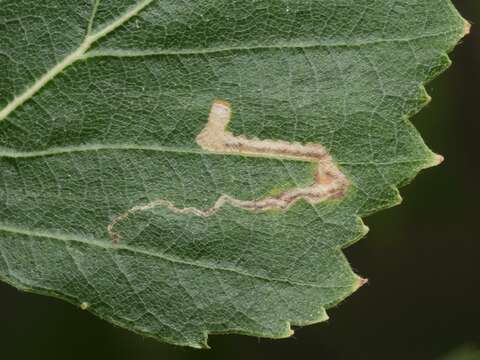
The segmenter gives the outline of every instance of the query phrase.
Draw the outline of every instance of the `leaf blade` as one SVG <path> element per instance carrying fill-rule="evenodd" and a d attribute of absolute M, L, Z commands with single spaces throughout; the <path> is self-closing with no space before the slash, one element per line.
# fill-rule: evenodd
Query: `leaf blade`
<path fill-rule="evenodd" d="M 464 23 L 448 1 L 436 1 L 432 12 L 431 4 L 371 1 L 345 5 L 329 1 L 284 6 L 281 1 L 230 3 L 222 1 L 194 1 L 195 12 L 181 3 L 144 1 L 121 4 L 107 11 L 108 2 L 82 3 L 61 8 L 74 25 L 59 34 L 59 17 L 46 16 L 52 8 L 35 5 L 54 44 L 50 53 L 30 40 L 42 26 L 36 25 L 18 43 L 28 46 L 8 46 L 1 89 L 0 132 L 1 205 L 0 277 L 17 287 L 64 298 L 120 326 L 176 344 L 205 347 L 207 334 L 235 332 L 268 337 L 290 336 L 290 324 L 304 325 L 327 319 L 325 309 L 339 302 L 363 283 L 353 272 L 339 249 L 361 238 L 367 232 L 359 217 L 400 202 L 396 186 L 410 180 L 422 169 L 434 164 L 435 157 L 406 118 L 419 110 L 429 100 L 422 84 L 450 64 L 445 54 L 464 33 Z M 166 198 L 176 205 L 207 208 L 225 193 L 243 199 L 259 199 L 286 189 L 308 185 L 314 171 L 312 164 L 285 159 L 219 155 L 200 150 L 194 140 L 205 124 L 212 100 L 220 97 L 233 103 L 234 120 L 229 128 L 235 136 L 325 145 L 353 186 L 344 198 L 312 205 L 300 201 L 284 212 L 251 213 L 228 205 L 209 219 L 177 214 L 160 207 L 137 213 L 121 223 L 122 242 L 113 246 L 106 227 L 118 215 L 135 206 Z M 0 19 L 17 18 L 32 10 L 28 7 L 17 9 L 7 2 Z M 39 80 L 32 82 L 9 59 L 18 59 Z M 45 57 L 47 72 L 39 72 L 39 56 Z M 16 27 L 10 24 L 4 34 L 13 34 Z"/>

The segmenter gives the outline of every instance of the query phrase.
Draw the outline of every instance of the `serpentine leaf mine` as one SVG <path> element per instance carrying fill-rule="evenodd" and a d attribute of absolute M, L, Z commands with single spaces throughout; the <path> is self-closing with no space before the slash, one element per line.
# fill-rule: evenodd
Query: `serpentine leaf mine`
<path fill-rule="evenodd" d="M 226 194 L 221 195 L 211 208 L 204 210 L 193 207 L 178 208 L 173 203 L 166 199 L 158 199 L 144 205 L 135 206 L 117 217 L 106 227 L 113 242 L 118 242 L 121 235 L 113 230 L 117 223 L 125 219 L 132 213 L 148 210 L 157 207 L 165 207 L 176 213 L 191 214 L 202 217 L 207 217 L 219 211 L 225 203 L 235 207 L 251 211 L 286 210 L 292 204 L 301 199 L 305 200 L 311 204 L 316 204 L 322 201 L 338 198 L 344 195 L 349 185 L 348 180 L 336 165 L 326 149 L 321 144 L 309 144 L 291 143 L 280 140 L 262 140 L 254 138 L 250 139 L 242 135 L 236 136 L 226 130 L 232 114 L 231 106 L 228 102 L 221 100 L 215 100 L 211 108 L 207 123 L 196 139 L 197 144 L 203 149 L 211 152 L 232 155 L 259 156 L 291 159 L 316 163 L 316 170 L 310 186 L 292 188 L 277 195 L 253 200 L 242 200 Z"/>

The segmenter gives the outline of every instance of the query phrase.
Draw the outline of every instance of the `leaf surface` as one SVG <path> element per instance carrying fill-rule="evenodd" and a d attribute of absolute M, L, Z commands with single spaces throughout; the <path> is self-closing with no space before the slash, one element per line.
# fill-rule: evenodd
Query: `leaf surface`
<path fill-rule="evenodd" d="M 410 181 L 421 170 L 439 162 L 407 119 L 429 101 L 423 85 L 450 64 L 446 54 L 469 29 L 448 0 L 341 0 L 294 1 L 276 0 L 116 1 L 6 0 L 0 10 L 0 277 L 17 288 L 63 298 L 119 326 L 175 344 L 206 348 L 208 333 L 236 333 L 276 338 L 292 335 L 291 325 L 305 325 L 327 320 L 326 309 L 341 301 L 365 282 L 352 271 L 341 250 L 367 233 L 360 217 L 400 203 L 397 187 Z M 223 117 L 214 112 L 222 103 L 230 113 Z"/>

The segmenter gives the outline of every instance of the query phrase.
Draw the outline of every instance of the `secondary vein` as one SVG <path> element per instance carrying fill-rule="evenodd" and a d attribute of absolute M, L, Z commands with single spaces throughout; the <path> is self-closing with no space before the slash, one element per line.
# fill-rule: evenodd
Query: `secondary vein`
<path fill-rule="evenodd" d="M 5 108 L 0 111 L 0 122 L 6 118 L 14 111 L 33 96 L 49 82 L 68 67 L 78 60 L 82 59 L 82 57 L 92 44 L 116 29 L 141 11 L 154 0 L 144 0 L 111 23 L 92 35 L 87 35 L 84 40 L 77 49 L 65 57 L 62 61 L 58 63 L 34 83 L 20 95 L 16 96 Z"/>
<path fill-rule="evenodd" d="M 270 50 L 324 48 L 343 48 L 371 46 L 387 43 L 404 43 L 442 36 L 447 36 L 456 32 L 450 31 L 448 32 L 426 34 L 410 38 L 387 38 L 367 40 L 363 40 L 348 42 L 336 42 L 322 41 L 307 42 L 285 43 L 234 46 L 197 48 L 142 50 L 108 49 L 102 50 L 93 50 L 85 53 L 81 58 L 86 59 L 101 57 L 141 57 L 195 55 L 212 54 L 226 52 L 253 51 Z"/>
<path fill-rule="evenodd" d="M 123 244 L 113 244 L 109 241 L 104 241 L 88 238 L 82 238 L 70 235 L 62 234 L 53 234 L 43 231 L 15 228 L 17 227 L 0 224 L 0 231 L 21 235 L 29 237 L 49 239 L 66 243 L 78 243 L 94 247 L 101 248 L 108 251 L 125 251 L 158 258 L 168 262 L 201 268 L 214 271 L 221 271 L 235 273 L 239 275 L 258 279 L 264 281 L 285 283 L 296 286 L 319 288 L 348 288 L 351 286 L 321 285 L 294 281 L 286 279 L 271 278 L 246 272 L 238 269 L 232 268 L 222 267 L 211 264 L 190 261 L 181 259 L 177 257 L 171 256 L 161 253 L 156 253 L 148 250 L 137 248 Z"/>

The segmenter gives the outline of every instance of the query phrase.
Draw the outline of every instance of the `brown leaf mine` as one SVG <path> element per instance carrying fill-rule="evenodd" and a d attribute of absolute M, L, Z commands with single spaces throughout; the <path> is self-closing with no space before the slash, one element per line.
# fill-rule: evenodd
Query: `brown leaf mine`
<path fill-rule="evenodd" d="M 148 210 L 160 206 L 165 207 L 173 212 L 181 214 L 189 214 L 201 217 L 208 217 L 215 213 L 226 204 L 249 211 L 285 210 L 298 200 L 303 199 L 312 205 L 323 201 L 343 197 L 349 185 L 349 181 L 336 165 L 326 149 L 321 144 L 308 144 L 292 143 L 280 140 L 263 140 L 234 135 L 226 129 L 231 119 L 231 105 L 223 100 L 216 100 L 212 105 L 207 124 L 196 138 L 197 144 L 203 149 L 215 153 L 230 155 L 258 156 L 289 159 L 316 163 L 316 170 L 310 186 L 292 188 L 274 196 L 270 196 L 259 199 L 249 200 L 242 200 L 226 194 L 220 196 L 210 208 L 204 210 L 192 207 L 179 208 L 166 199 L 159 199 L 147 204 L 133 207 L 116 218 L 108 225 L 107 229 L 112 241 L 117 242 L 121 236 L 113 230 L 115 225 L 126 218 L 132 213 Z"/>

